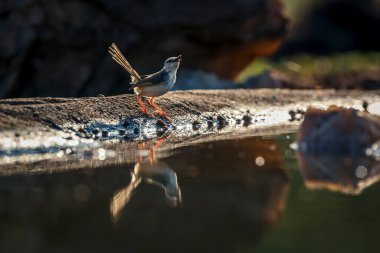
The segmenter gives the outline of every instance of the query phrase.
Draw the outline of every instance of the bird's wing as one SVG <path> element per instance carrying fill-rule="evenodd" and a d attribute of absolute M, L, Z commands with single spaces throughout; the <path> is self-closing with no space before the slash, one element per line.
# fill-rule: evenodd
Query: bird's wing
<path fill-rule="evenodd" d="M 159 71 L 159 72 L 149 75 L 146 76 L 132 85 L 130 89 L 132 89 L 136 87 L 147 86 L 159 85 L 167 81 L 169 77 L 169 74 L 165 71 Z"/>
<path fill-rule="evenodd" d="M 109 52 L 112 56 L 113 59 L 118 63 L 130 74 L 132 79 L 132 83 L 134 83 L 140 81 L 141 79 L 140 75 L 134 70 L 130 64 L 123 55 L 116 45 L 113 42 L 109 48 Z"/>

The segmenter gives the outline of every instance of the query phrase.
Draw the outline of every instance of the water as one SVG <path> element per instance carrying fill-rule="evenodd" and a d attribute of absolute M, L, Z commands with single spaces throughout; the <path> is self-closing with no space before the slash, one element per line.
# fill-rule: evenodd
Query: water
<path fill-rule="evenodd" d="M 98 168 L 86 168 L 55 173 L 43 173 L 6 176 L 0 177 L 0 252 L 248 252 L 374 252 L 377 248 L 377 241 L 380 237 L 380 222 L 378 215 L 380 208 L 380 184 L 376 184 L 379 168 L 378 162 L 362 157 L 301 156 L 289 147 L 294 140 L 294 133 L 275 136 L 251 137 L 214 141 L 160 151 L 160 142 L 148 150 L 143 144 L 132 146 L 126 151 L 135 154 L 135 163 L 119 163 Z M 44 160 L 30 165 L 35 171 L 44 166 Z M 77 168 L 81 168 L 84 161 L 77 161 Z"/>

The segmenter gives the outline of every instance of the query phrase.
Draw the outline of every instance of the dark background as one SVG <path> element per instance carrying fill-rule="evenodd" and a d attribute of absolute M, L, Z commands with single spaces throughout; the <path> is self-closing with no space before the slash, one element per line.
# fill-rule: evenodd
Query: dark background
<path fill-rule="evenodd" d="M 159 70 L 167 57 L 180 54 L 184 56 L 176 89 L 198 87 L 200 81 L 190 79 L 196 73 L 211 73 L 222 79 L 232 80 L 250 63 L 259 56 L 271 56 L 275 59 L 304 52 L 327 55 L 338 52 L 345 52 L 354 50 L 367 51 L 380 50 L 380 39 L 378 29 L 380 21 L 380 2 L 373 0 L 338 0 L 308 1 L 306 9 L 304 1 L 258 0 L 220 0 L 197 0 L 181 2 L 174 0 L 118 0 L 70 0 L 66 1 L 50 0 L 2 0 L 0 4 L 0 97 L 61 96 L 95 96 L 99 94 L 110 95 L 128 92 L 129 77 L 111 58 L 107 52 L 107 47 L 113 42 L 117 43 L 135 68 L 142 74 L 150 73 Z M 288 10 L 299 6 L 297 18 Z"/>

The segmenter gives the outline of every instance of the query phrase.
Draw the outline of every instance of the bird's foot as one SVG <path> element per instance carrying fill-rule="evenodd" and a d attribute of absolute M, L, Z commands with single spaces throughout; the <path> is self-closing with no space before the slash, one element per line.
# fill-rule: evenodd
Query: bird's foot
<path fill-rule="evenodd" d="M 165 112 L 157 110 L 156 112 L 158 112 L 156 113 L 163 117 L 167 119 L 169 122 L 173 122 L 173 121 Z"/>
<path fill-rule="evenodd" d="M 150 113 L 145 109 L 145 110 L 142 109 L 141 111 L 146 114 L 150 117 L 154 118 L 154 115 Z"/>

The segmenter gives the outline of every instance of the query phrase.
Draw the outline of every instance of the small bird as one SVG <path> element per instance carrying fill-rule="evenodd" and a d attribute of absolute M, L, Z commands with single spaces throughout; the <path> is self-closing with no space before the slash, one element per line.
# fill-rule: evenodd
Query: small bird
<path fill-rule="evenodd" d="M 148 101 L 150 105 L 156 109 L 158 114 L 166 118 L 170 121 L 172 121 L 170 117 L 160 108 L 154 103 L 154 99 L 165 94 L 172 88 L 176 81 L 176 74 L 183 56 L 180 55 L 176 57 L 171 57 L 166 60 L 162 69 L 154 74 L 140 76 L 132 67 L 114 43 L 109 47 L 109 52 L 114 60 L 119 64 L 130 74 L 131 78 L 131 82 L 132 86 L 129 88 L 134 90 L 135 94 L 137 94 L 137 99 L 141 107 L 141 111 L 152 117 L 154 115 L 149 114 L 142 100 L 142 97 L 149 97 Z"/>

